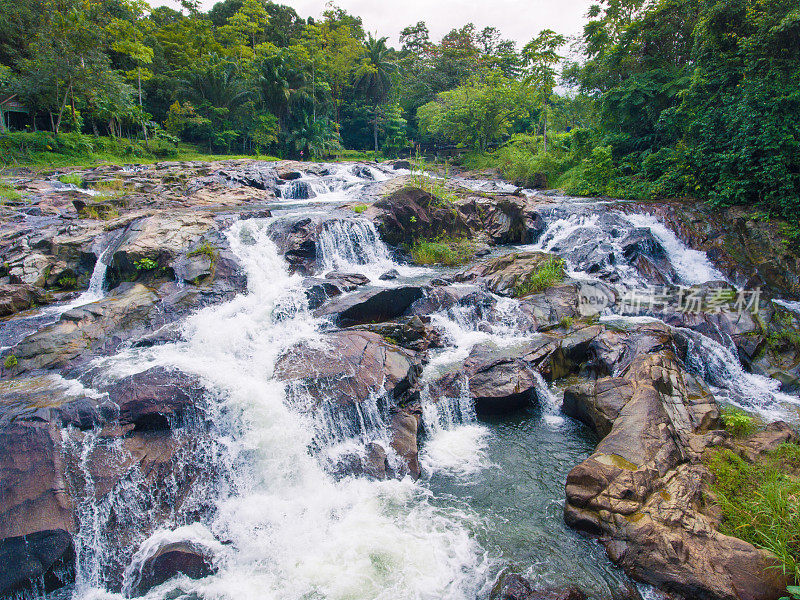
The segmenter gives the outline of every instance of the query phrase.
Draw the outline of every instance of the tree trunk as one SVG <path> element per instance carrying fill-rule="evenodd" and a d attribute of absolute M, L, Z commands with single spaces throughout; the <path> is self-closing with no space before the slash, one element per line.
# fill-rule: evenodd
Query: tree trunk
<path fill-rule="evenodd" d="M 57 136 L 59 133 L 64 110 L 65 110 L 72 84 L 71 83 L 65 92 L 64 99 L 62 103 L 59 111 L 57 120 L 54 127 L 54 132 Z"/>
<path fill-rule="evenodd" d="M 378 105 L 375 106 L 374 123 L 374 149 L 377 159 L 378 147 Z"/>
<path fill-rule="evenodd" d="M 2 109 L 1 107 L 0 109 L 0 132 L 4 132 L 6 131 L 5 118 L 5 114 Z"/>
<path fill-rule="evenodd" d="M 543 131 L 544 135 L 544 150 L 545 156 L 547 153 L 547 111 L 545 106 L 544 117 L 544 127 Z"/>

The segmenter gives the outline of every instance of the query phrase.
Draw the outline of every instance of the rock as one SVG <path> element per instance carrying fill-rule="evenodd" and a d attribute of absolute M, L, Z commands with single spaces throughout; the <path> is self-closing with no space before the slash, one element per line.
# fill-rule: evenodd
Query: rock
<path fill-rule="evenodd" d="M 213 268 L 213 257 L 203 253 L 192 255 L 182 255 L 171 264 L 176 277 L 180 280 L 187 283 L 197 282 L 211 275 Z"/>
<path fill-rule="evenodd" d="M 269 234 L 276 243 L 290 265 L 291 270 L 306 273 L 313 272 L 317 254 L 317 237 L 320 224 L 318 220 L 310 218 L 305 218 L 295 221 L 279 221 L 273 224 Z"/>
<path fill-rule="evenodd" d="M 716 438 L 702 433 L 703 421 L 692 409 L 695 404 L 708 405 L 713 399 L 688 393 L 687 377 L 676 355 L 676 347 L 667 328 L 654 323 L 640 328 L 626 338 L 615 371 L 619 376 L 597 381 L 593 389 L 585 385 L 571 388 L 565 395 L 565 410 L 574 413 L 602 433 L 607 432 L 590 458 L 574 468 L 567 477 L 564 516 L 568 525 L 600 537 L 611 559 L 637 579 L 688 597 L 715 600 L 749 599 L 766 600 L 777 598 L 785 585 L 768 554 L 743 541 L 718 533 L 719 517 L 709 510 L 705 501 L 709 474 L 700 459 L 702 450 Z M 784 433 L 775 439 L 785 439 Z"/>
<path fill-rule="evenodd" d="M 206 548 L 188 541 L 181 541 L 166 544 L 158 549 L 153 555 L 146 559 L 141 568 L 140 577 L 138 584 L 133 591 L 133 596 L 143 596 L 151 589 L 169 580 L 177 575 L 182 574 L 192 579 L 199 579 L 209 576 L 216 572 L 212 562 L 212 558 Z"/>
<path fill-rule="evenodd" d="M 10 537 L 0 540 L 0 563 L 3 567 L 0 571 L 0 597 L 21 597 L 28 594 L 49 593 L 63 587 L 74 580 L 75 551 L 71 535 L 63 530 L 40 531 L 23 536 Z"/>
<path fill-rule="evenodd" d="M 332 281 L 345 292 L 350 292 L 361 286 L 368 284 L 370 280 L 367 276 L 357 273 L 350 273 L 330 272 L 325 275 L 325 279 Z"/>
<path fill-rule="evenodd" d="M 472 198 L 458 204 L 458 209 L 467 222 L 474 237 L 482 237 L 492 244 L 530 244 L 536 242 L 546 228 L 546 223 L 538 212 L 529 208 L 525 199 L 507 196 L 500 196 L 495 198 Z"/>
<path fill-rule="evenodd" d="M 565 389 L 562 410 L 565 414 L 584 423 L 603 438 L 610 433 L 613 424 L 622 409 L 630 400 L 633 394 L 633 387 L 630 382 L 622 378 L 615 378 L 611 377 L 572 386 Z"/>
<path fill-rule="evenodd" d="M 341 294 L 342 290 L 339 286 L 332 282 L 316 278 L 306 278 L 304 281 L 305 293 L 307 300 L 309 310 L 315 310 L 321 306 L 330 299 Z"/>
<path fill-rule="evenodd" d="M 403 408 L 392 407 L 389 427 L 391 432 L 391 445 L 394 450 L 404 461 L 407 466 L 409 474 L 415 479 L 419 478 L 421 474 L 421 469 L 418 458 L 418 445 L 417 436 L 422 417 L 422 408 L 417 405 Z"/>
<path fill-rule="evenodd" d="M 413 302 L 421 298 L 423 294 L 422 288 L 414 285 L 394 288 L 371 289 L 355 292 L 349 295 L 335 298 L 330 302 L 315 312 L 316 316 L 329 316 L 340 326 L 344 327 L 361 324 L 372 323 L 378 323 L 391 320 L 404 314 Z"/>
<path fill-rule="evenodd" d="M 476 409 L 479 413 L 494 414 L 511 412 L 529 405 L 536 397 L 537 380 L 532 367 L 522 358 L 508 355 L 507 351 L 499 351 L 480 345 L 474 348 L 465 362 L 463 368 L 469 382 L 470 393 L 475 402 Z"/>
<path fill-rule="evenodd" d="M 407 160 L 397 160 L 391 163 L 393 170 L 411 170 L 411 163 Z"/>
<path fill-rule="evenodd" d="M 11 350 L 19 361 L 17 373 L 40 368 L 52 368 L 62 366 L 76 358 L 97 350 L 103 345 L 116 346 L 122 336 L 131 334 L 137 327 L 142 326 L 158 298 L 153 292 L 141 284 L 121 286 L 114 294 L 98 302 L 69 310 L 62 315 L 60 320 L 25 338 Z"/>
<path fill-rule="evenodd" d="M 487 288 L 496 293 L 508 296 L 517 296 L 518 286 L 522 285 L 528 276 L 554 257 L 550 254 L 539 252 L 519 252 L 501 256 L 479 264 L 456 275 L 454 279 L 459 282 L 483 282 Z"/>
<path fill-rule="evenodd" d="M 46 293 L 41 288 L 28 284 L 0 284 L 0 317 L 10 315 L 40 305 L 46 304 L 48 300 Z"/>
<path fill-rule="evenodd" d="M 525 578 L 516 574 L 507 574 L 500 579 L 492 593 L 491 600 L 587 600 L 587 596 L 582 591 L 575 587 L 571 586 L 567 588 L 553 588 L 542 590 L 534 590 L 530 582 Z"/>
<path fill-rule="evenodd" d="M 364 215 L 372 217 L 375 222 L 383 240 L 390 245 L 411 244 L 417 239 L 432 239 L 440 236 L 455 237 L 470 236 L 470 229 L 456 208 L 446 208 L 441 201 L 422 189 L 411 187 L 404 187 L 372 205 Z"/>
<path fill-rule="evenodd" d="M 419 368 L 412 353 L 388 343 L 377 334 L 364 331 L 349 330 L 330 333 L 325 337 L 323 347 L 300 344 L 291 348 L 280 357 L 275 366 L 275 377 L 279 380 L 293 383 L 299 394 L 309 394 L 318 400 L 328 399 L 343 406 L 364 401 L 371 393 L 384 391 L 391 397 L 398 397 L 410 388 L 416 380 Z"/>
<path fill-rule="evenodd" d="M 299 179 L 303 177 L 302 173 L 298 171 L 287 171 L 280 174 L 280 179 L 287 181 L 293 181 Z"/>
<path fill-rule="evenodd" d="M 358 328 L 380 334 L 383 338 L 402 347 L 418 352 L 431 348 L 437 348 L 442 346 L 441 336 L 438 330 L 430 325 L 430 319 L 426 319 L 416 316 L 402 317 L 393 322 L 381 323 L 358 326 Z"/>
<path fill-rule="evenodd" d="M 391 269 L 380 276 L 379 279 L 384 281 L 395 280 L 400 276 L 399 272 L 395 269 Z"/>

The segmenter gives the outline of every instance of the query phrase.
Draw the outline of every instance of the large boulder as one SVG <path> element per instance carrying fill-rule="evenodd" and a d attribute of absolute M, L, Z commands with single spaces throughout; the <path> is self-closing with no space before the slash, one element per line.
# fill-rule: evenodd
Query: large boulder
<path fill-rule="evenodd" d="M 0 317 L 7 316 L 37 306 L 48 303 L 48 299 L 46 293 L 41 288 L 27 284 L 2 284 L 0 287 Z"/>
<path fill-rule="evenodd" d="M 115 347 L 124 339 L 138 329 L 145 329 L 147 319 L 157 300 L 156 294 L 141 283 L 118 287 L 114 294 L 97 302 L 69 310 L 61 315 L 60 320 L 23 339 L 11 351 L 18 361 L 17 373 L 42 368 L 60 367 L 79 357 L 97 350 L 102 347 Z"/>
<path fill-rule="evenodd" d="M 605 435 L 590 458 L 571 470 L 566 481 L 565 521 L 572 526 L 601 538 L 611 559 L 635 578 L 691 598 L 714 600 L 776 600 L 786 583 L 774 568 L 774 559 L 746 542 L 718 533 L 719 517 L 706 503 L 708 474 L 700 459 L 704 448 L 721 440 L 718 434 L 704 432 L 708 411 L 716 408 L 711 398 L 693 393 L 690 381 L 680 363 L 668 329 L 657 324 L 648 326 L 627 339 L 615 370 L 618 376 L 568 390 L 564 408 Z"/>
<path fill-rule="evenodd" d="M 317 400 L 326 399 L 338 404 L 347 405 L 364 401 L 373 393 L 386 393 L 395 398 L 407 391 L 416 380 L 419 370 L 414 354 L 387 342 L 378 334 L 365 331 L 348 330 L 335 332 L 326 335 L 321 345 L 301 343 L 289 349 L 278 360 L 275 366 L 275 375 L 277 379 L 291 383 L 303 393 L 308 394 Z"/>
<path fill-rule="evenodd" d="M 75 551 L 71 535 L 63 530 L 48 530 L 0 540 L 0 597 L 27 597 L 42 593 L 50 593 L 72 582 L 74 578 Z"/>
<path fill-rule="evenodd" d="M 528 251 L 507 254 L 476 265 L 454 276 L 455 281 L 474 283 L 481 282 L 490 290 L 498 294 L 509 296 L 519 296 L 523 285 L 527 278 L 546 263 L 553 259 L 552 255 L 541 252 Z"/>
<path fill-rule="evenodd" d="M 379 323 L 391 320 L 403 315 L 415 301 L 423 297 L 423 288 L 416 286 L 405 286 L 389 288 L 367 289 L 342 296 L 336 297 L 315 312 L 315 316 L 327 316 L 343 327 L 371 323 Z"/>
<path fill-rule="evenodd" d="M 424 190 L 414 187 L 404 187 L 375 203 L 365 214 L 373 218 L 384 241 L 390 245 L 410 244 L 419 239 L 432 239 L 440 236 L 459 237 L 470 235 L 470 229 L 460 213 L 453 207 L 447 207 L 446 203 Z"/>
<path fill-rule="evenodd" d="M 586 600 L 587 596 L 579 589 L 573 586 L 561 588 L 535 589 L 529 580 L 517 574 L 507 574 L 499 580 L 491 594 L 491 600 Z"/>
<path fill-rule="evenodd" d="M 207 547 L 190 541 L 177 541 L 166 543 L 159 547 L 146 558 L 141 565 L 139 570 L 136 584 L 131 587 L 130 594 L 135 597 L 144 595 L 151 589 L 169 580 L 178 575 L 183 575 L 192 579 L 200 579 L 213 574 L 216 570 L 213 564 L 213 557 Z"/>

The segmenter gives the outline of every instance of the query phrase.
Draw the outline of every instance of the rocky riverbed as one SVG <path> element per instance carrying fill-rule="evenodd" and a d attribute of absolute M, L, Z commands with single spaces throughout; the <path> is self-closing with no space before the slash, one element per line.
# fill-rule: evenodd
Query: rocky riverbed
<path fill-rule="evenodd" d="M 649 203 L 567 198 L 522 190 L 493 178 L 423 179 L 405 163 L 361 164 L 225 161 L 79 169 L 82 187 L 61 185 L 56 175 L 14 174 L 24 200 L 0 206 L 0 341 L 3 365 L 0 393 L 0 596 L 135 597 L 540 599 L 560 598 L 776 600 L 787 587 L 768 552 L 722 533 L 703 454 L 728 447 L 750 462 L 784 442 L 796 443 L 800 399 L 800 357 L 794 344 L 800 325 L 800 257 L 771 230 L 737 210 L 711 212 L 686 202 Z M 415 240 L 465 239 L 473 258 L 461 266 L 414 265 L 407 251 Z M 728 405 L 745 409 L 764 425 L 748 439 L 733 438 L 721 425 L 720 410 Z M 539 277 L 547 266 L 557 277 Z"/>

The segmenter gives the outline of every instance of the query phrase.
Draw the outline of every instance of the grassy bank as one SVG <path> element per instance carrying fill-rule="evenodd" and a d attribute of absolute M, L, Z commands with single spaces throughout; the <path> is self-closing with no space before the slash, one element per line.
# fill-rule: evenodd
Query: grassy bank
<path fill-rule="evenodd" d="M 257 158 L 253 156 L 208 154 L 191 145 L 162 139 L 154 139 L 145 144 L 143 141 L 69 133 L 56 136 L 48 132 L 13 132 L 0 135 L 0 165 L 6 168 L 21 167 L 36 169 L 47 169 L 69 167 L 88 167 L 106 164 L 146 164 L 167 160 L 219 160 L 235 158 Z"/>
<path fill-rule="evenodd" d="M 723 449 L 707 452 L 704 462 L 714 476 L 712 490 L 723 517 L 721 531 L 771 551 L 778 559 L 780 568 L 796 582 L 800 582 L 800 445 L 785 443 L 756 463 L 750 463 L 731 450 Z"/>

